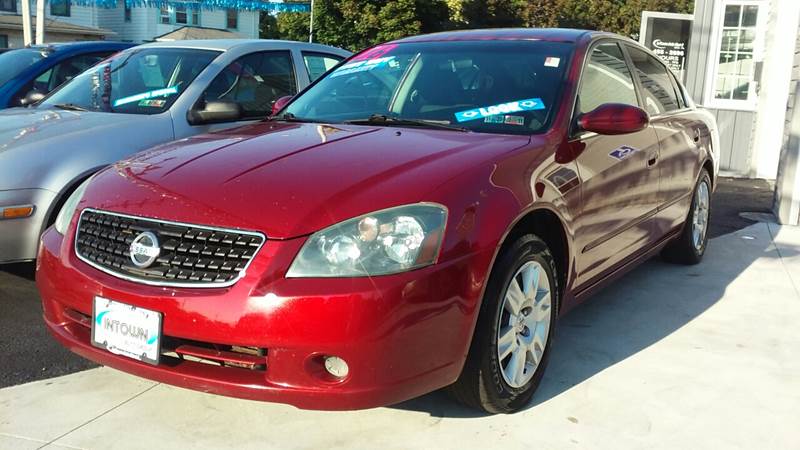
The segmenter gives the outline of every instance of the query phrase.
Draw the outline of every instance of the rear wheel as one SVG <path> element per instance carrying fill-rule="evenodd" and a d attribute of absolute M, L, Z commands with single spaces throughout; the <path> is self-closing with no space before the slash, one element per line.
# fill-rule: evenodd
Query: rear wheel
<path fill-rule="evenodd" d="M 663 259 L 669 262 L 691 265 L 699 263 L 704 255 L 708 241 L 708 228 L 711 210 L 711 180 L 707 171 L 703 170 L 695 188 L 689 212 L 681 234 L 664 248 L 661 253 Z"/>
<path fill-rule="evenodd" d="M 548 358 L 555 325 L 558 301 L 557 279 L 554 260 L 546 244 L 535 235 L 525 235 L 513 243 L 499 258 L 493 270 L 485 293 L 472 344 L 463 371 L 456 383 L 448 388 L 451 395 L 466 405 L 492 413 L 508 413 L 517 411 L 527 404 L 541 381 Z"/>

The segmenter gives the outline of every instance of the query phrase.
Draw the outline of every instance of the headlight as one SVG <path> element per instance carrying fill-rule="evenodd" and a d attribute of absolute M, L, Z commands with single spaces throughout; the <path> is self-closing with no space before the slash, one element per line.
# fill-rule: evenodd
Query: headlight
<path fill-rule="evenodd" d="M 353 277 L 392 274 L 426 266 L 436 262 L 443 237 L 447 213 L 443 206 L 423 203 L 387 209 L 345 221 L 313 234 L 303 246 L 287 273 L 286 277 Z"/>
<path fill-rule="evenodd" d="M 68 198 L 57 215 L 54 225 L 55 230 L 59 233 L 63 235 L 65 234 L 67 229 L 74 214 L 78 204 L 82 198 L 88 185 L 92 178 L 91 177 L 83 182 Z"/>

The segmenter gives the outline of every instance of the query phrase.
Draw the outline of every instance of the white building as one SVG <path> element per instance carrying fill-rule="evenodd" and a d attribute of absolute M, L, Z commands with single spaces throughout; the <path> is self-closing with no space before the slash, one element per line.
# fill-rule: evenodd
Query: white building
<path fill-rule="evenodd" d="M 800 219 L 800 111 L 795 94 L 800 87 L 800 36 L 800 0 L 695 0 L 691 41 L 686 68 L 686 85 L 696 102 L 711 110 L 716 116 L 721 138 L 719 152 L 722 173 L 739 176 L 777 179 L 775 211 L 783 223 L 797 224 Z"/>
<path fill-rule="evenodd" d="M 254 11 L 186 9 L 185 7 L 139 7 L 127 8 L 123 0 L 119 0 L 116 8 L 106 8 L 72 5 L 68 3 L 48 3 L 45 8 L 46 18 L 53 21 L 45 25 L 45 42 L 51 42 L 69 40 L 94 40 L 101 38 L 138 43 L 147 42 L 185 26 L 191 26 L 227 30 L 243 38 L 259 38 L 259 11 Z M 15 48 L 23 46 L 22 29 L 14 25 L 2 25 L 6 22 L 18 22 L 7 17 L 5 21 L 0 21 L 0 48 Z M 21 0 L 0 0 L 0 15 L 18 15 L 22 12 Z M 49 34 L 48 24 L 55 26 L 61 25 L 57 33 Z M 31 11 L 35 13 L 36 1 L 31 0 Z"/>

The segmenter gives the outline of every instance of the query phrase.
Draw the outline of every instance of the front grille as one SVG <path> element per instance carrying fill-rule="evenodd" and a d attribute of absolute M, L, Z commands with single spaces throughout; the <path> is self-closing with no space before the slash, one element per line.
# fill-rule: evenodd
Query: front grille
<path fill-rule="evenodd" d="M 148 284 L 189 287 L 219 287 L 232 285 L 240 278 L 264 242 L 264 235 L 257 233 L 170 222 L 87 209 L 82 212 L 76 236 L 75 251 L 79 258 L 98 269 L 119 277 Z M 147 267 L 138 267 L 132 262 L 130 248 L 136 237 L 145 232 L 153 233 L 157 238 L 160 249 L 158 257 Z"/>

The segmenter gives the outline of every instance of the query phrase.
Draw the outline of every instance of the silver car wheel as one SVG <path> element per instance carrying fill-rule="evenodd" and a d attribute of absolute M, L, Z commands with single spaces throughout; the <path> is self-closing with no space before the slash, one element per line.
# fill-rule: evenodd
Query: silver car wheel
<path fill-rule="evenodd" d="M 531 380 L 544 355 L 551 324 L 551 289 L 547 273 L 539 262 L 531 261 L 524 264 L 516 273 L 506 289 L 501 310 L 497 336 L 497 353 L 502 375 L 506 383 L 513 388 L 520 388 Z"/>
<path fill-rule="evenodd" d="M 700 251 L 704 244 L 707 230 L 709 215 L 710 191 L 707 183 L 704 179 L 698 186 L 695 194 L 692 227 L 692 234 L 693 244 L 696 250 Z"/>

